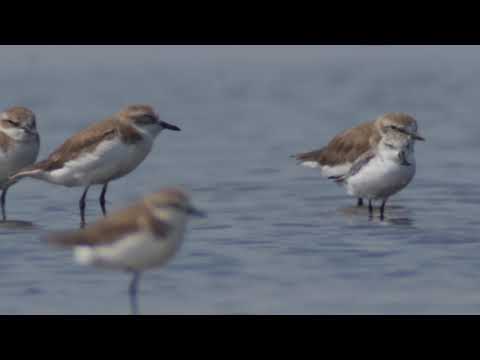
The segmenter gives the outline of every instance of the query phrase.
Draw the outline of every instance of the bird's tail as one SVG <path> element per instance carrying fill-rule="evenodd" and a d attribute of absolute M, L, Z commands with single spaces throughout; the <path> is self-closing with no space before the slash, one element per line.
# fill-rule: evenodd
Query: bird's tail
<path fill-rule="evenodd" d="M 65 248 L 74 248 L 74 257 L 77 262 L 84 265 L 89 264 L 93 261 L 94 254 L 91 248 L 87 243 L 85 239 L 85 234 L 83 230 L 65 230 L 51 233 L 41 236 L 41 240 L 46 243 L 53 246 Z"/>
<path fill-rule="evenodd" d="M 337 176 L 329 176 L 328 179 L 330 179 L 334 181 L 334 182 L 338 184 L 342 184 L 346 179 L 347 176 L 345 175 L 339 175 Z"/>
<path fill-rule="evenodd" d="M 63 231 L 58 231 L 50 233 L 42 237 L 42 239 L 49 244 L 59 247 L 73 247 L 79 245 L 85 245 L 85 236 L 84 231 L 80 230 L 65 230 Z"/>
<path fill-rule="evenodd" d="M 297 165 L 302 165 L 308 167 L 318 167 L 320 166 L 319 157 L 321 153 L 322 150 L 314 150 L 316 151 L 312 151 L 290 155 L 290 158 L 295 158 L 297 161 Z"/>
<path fill-rule="evenodd" d="M 298 154 L 293 154 L 288 157 L 293 158 L 296 160 L 297 160 L 297 164 L 299 164 L 305 161 L 311 160 L 307 157 L 309 156 L 304 156 L 307 154 L 303 153 L 296 153 Z"/>
<path fill-rule="evenodd" d="M 16 173 L 10 176 L 5 186 L 9 187 L 17 182 L 21 179 L 25 177 L 34 177 L 34 178 L 43 173 L 44 170 L 43 170 L 46 160 L 45 161 L 41 161 L 37 163 L 26 167 L 20 170 Z"/>

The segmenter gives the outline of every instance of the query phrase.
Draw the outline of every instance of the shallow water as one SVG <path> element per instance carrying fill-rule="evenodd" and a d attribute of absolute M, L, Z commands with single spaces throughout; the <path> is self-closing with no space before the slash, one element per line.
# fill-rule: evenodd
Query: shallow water
<path fill-rule="evenodd" d="M 0 51 L 1 108 L 18 103 L 35 110 L 42 142 L 40 158 L 44 158 L 70 134 L 132 102 L 150 103 L 158 109 L 163 119 L 181 127 L 183 131 L 161 133 L 152 152 L 136 171 L 110 184 L 107 196 L 109 210 L 118 209 L 161 187 L 179 184 L 189 189 L 197 206 L 208 212 L 208 219 L 191 221 L 184 245 L 168 266 L 145 273 L 140 284 L 140 311 L 147 314 L 224 313 L 327 314 L 480 313 L 479 165 L 480 105 L 480 47 L 333 47 L 302 46 L 200 47 L 19 47 L 1 46 Z M 75 265 L 70 252 L 49 247 L 41 240 L 45 232 L 79 227 L 78 203 L 82 189 L 66 188 L 27 179 L 10 188 L 7 199 L 8 224 L 0 224 L 0 314 L 128 314 L 128 274 Z M 298 166 L 288 155 L 320 147 L 339 131 L 387 111 L 405 111 L 415 116 L 427 141 L 416 145 L 417 173 L 411 184 L 388 202 L 385 221 L 368 220 L 367 209 L 358 209 L 341 188 L 321 178 L 316 170 Z M 100 187 L 90 189 L 87 206 L 87 223 L 102 216 L 97 201 Z"/>

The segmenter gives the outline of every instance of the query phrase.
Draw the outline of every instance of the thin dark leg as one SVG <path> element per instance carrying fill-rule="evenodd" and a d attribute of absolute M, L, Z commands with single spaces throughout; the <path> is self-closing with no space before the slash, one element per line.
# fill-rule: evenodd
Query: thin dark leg
<path fill-rule="evenodd" d="M 134 315 L 138 315 L 138 311 L 137 292 L 138 284 L 140 277 L 140 272 L 134 272 L 133 275 L 129 288 L 129 293 L 131 309 L 131 314 Z"/>
<path fill-rule="evenodd" d="M 4 189 L 3 188 L 0 200 L 1 205 L 2 215 L 3 221 L 7 220 L 6 219 L 5 203 L 6 199 L 6 194 L 8 190 L 8 187 Z"/>
<path fill-rule="evenodd" d="M 80 212 L 81 222 L 80 226 L 82 229 L 85 225 L 85 199 L 90 186 L 90 185 L 86 187 L 81 198 L 79 202 Z"/>
<path fill-rule="evenodd" d="M 364 206 L 363 205 L 363 199 L 362 198 L 358 198 L 357 206 L 360 207 Z"/>
<path fill-rule="evenodd" d="M 369 199 L 369 208 L 368 206 L 369 211 L 369 215 L 370 219 L 373 217 L 373 210 L 372 201 L 373 200 Z"/>
<path fill-rule="evenodd" d="M 105 197 L 108 185 L 108 183 L 107 183 L 103 185 L 102 191 L 99 200 L 103 215 L 106 216 L 106 212 L 105 203 L 106 205 Z"/>
<path fill-rule="evenodd" d="M 380 220 L 384 221 L 384 213 L 385 207 L 387 200 L 388 199 L 384 199 L 382 202 L 380 209 Z"/>

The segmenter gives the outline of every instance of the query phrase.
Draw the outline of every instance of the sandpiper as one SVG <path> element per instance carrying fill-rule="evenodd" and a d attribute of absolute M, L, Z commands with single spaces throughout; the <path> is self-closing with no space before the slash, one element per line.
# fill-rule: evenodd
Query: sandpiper
<path fill-rule="evenodd" d="M 127 208 L 116 212 L 83 229 L 54 233 L 46 237 L 48 242 L 62 246 L 73 247 L 75 260 L 80 264 L 127 271 L 133 274 L 129 288 L 130 306 L 133 314 L 138 314 L 137 295 L 137 289 L 141 273 L 146 270 L 164 265 L 178 250 L 183 241 L 187 218 L 192 215 L 197 216 L 206 216 L 203 212 L 196 209 L 191 203 L 188 196 L 184 191 L 174 188 L 160 190 Z"/>
<path fill-rule="evenodd" d="M 106 216 L 105 199 L 108 183 L 129 173 L 137 167 L 150 152 L 155 138 L 164 129 L 180 131 L 178 127 L 161 120 L 150 105 L 130 105 L 103 121 L 96 123 L 77 133 L 67 140 L 44 160 L 22 170 L 10 177 L 9 186 L 25 177 L 29 177 L 68 187 L 81 186 L 85 188 L 79 203 L 81 220 L 81 227 L 85 225 L 85 199 L 90 185 L 103 185 L 99 201 L 103 214 Z"/>
<path fill-rule="evenodd" d="M 337 179 L 348 174 L 353 165 L 363 154 L 376 148 L 384 135 L 388 132 L 392 131 L 410 136 L 412 157 L 414 149 L 413 140 L 425 140 L 417 134 L 418 127 L 415 119 L 406 113 L 398 112 L 391 112 L 379 116 L 376 120 L 362 123 L 355 127 L 345 130 L 334 137 L 327 145 L 321 149 L 294 155 L 301 165 L 314 168 L 320 168 L 322 177 Z M 357 201 L 358 206 L 363 206 L 363 201 L 361 195 Z"/>
<path fill-rule="evenodd" d="M 380 211 L 380 219 L 383 220 L 384 216 L 385 205 L 389 197 L 406 187 L 414 177 L 416 170 L 416 163 L 414 155 L 414 140 L 425 140 L 416 134 L 400 131 L 394 126 L 389 126 L 385 130 L 379 143 L 373 148 L 361 155 L 353 164 L 347 174 L 339 176 L 334 176 L 330 177 L 340 184 L 344 185 L 347 190 L 348 194 L 361 198 L 367 198 L 369 202 L 369 213 L 371 218 L 373 214 L 372 200 L 382 200 Z"/>
<path fill-rule="evenodd" d="M 30 110 L 24 107 L 13 106 L 0 113 L 0 187 L 2 191 L 0 199 L 3 220 L 6 221 L 5 203 L 8 186 L 8 177 L 25 167 L 32 164 L 36 161 L 39 152 L 40 142 L 38 131 L 37 133 L 35 114 Z"/>

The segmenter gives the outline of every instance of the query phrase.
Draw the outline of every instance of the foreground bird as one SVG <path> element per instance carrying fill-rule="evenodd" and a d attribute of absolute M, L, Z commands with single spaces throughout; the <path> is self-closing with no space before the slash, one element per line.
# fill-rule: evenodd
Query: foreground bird
<path fill-rule="evenodd" d="M 188 217 L 192 215 L 205 216 L 203 212 L 199 211 L 191 204 L 188 196 L 182 191 L 178 189 L 164 189 L 145 198 L 141 201 L 123 210 L 114 213 L 83 229 L 50 234 L 47 239 L 50 243 L 74 248 L 74 258 L 81 264 L 128 271 L 133 274 L 129 289 L 131 309 L 133 314 L 138 313 L 137 298 L 137 289 L 141 272 L 148 269 L 164 265 L 178 250 L 183 240 Z"/>
<path fill-rule="evenodd" d="M 8 178 L 21 169 L 36 162 L 40 146 L 40 139 L 37 131 L 35 115 L 32 111 L 24 107 L 13 106 L 0 113 L 0 187 L 2 191 L 0 199 L 3 220 L 6 220 L 5 204 L 8 187 Z"/>
<path fill-rule="evenodd" d="M 10 178 L 8 187 L 23 177 L 29 177 L 68 187 L 81 186 L 85 188 L 79 203 L 81 220 L 81 227 L 85 225 L 85 199 L 90 185 L 103 185 L 99 201 L 103 214 L 106 216 L 105 199 L 108 183 L 129 173 L 137 167 L 151 151 L 154 140 L 159 133 L 165 129 L 180 131 L 178 127 L 162 121 L 150 105 L 131 105 L 103 121 L 96 123 L 77 133 L 67 140 L 46 159 L 20 171 Z"/>
<path fill-rule="evenodd" d="M 401 183 L 409 179 L 402 188 L 407 185 L 413 177 L 415 173 L 414 144 L 415 140 L 425 140 L 417 134 L 418 128 L 416 120 L 406 113 L 395 112 L 383 114 L 374 121 L 363 123 L 353 128 L 344 131 L 333 138 L 325 148 L 305 153 L 301 153 L 293 156 L 303 165 L 309 167 L 316 167 L 320 168 L 322 176 L 336 180 L 340 183 L 358 173 L 358 170 L 371 160 L 373 153 L 377 154 L 375 161 L 371 163 L 367 169 L 376 169 L 371 173 L 364 170 L 361 174 L 370 174 L 362 179 L 366 182 L 377 182 L 387 181 L 385 177 Z M 387 169 L 393 164 L 384 158 L 387 148 L 400 154 L 404 154 L 412 165 L 407 169 L 399 168 L 403 171 L 390 173 Z M 363 191 L 357 191 L 346 188 L 350 195 L 358 196 L 358 206 L 363 205 L 362 198 L 366 196 Z M 348 180 L 353 184 L 358 177 Z M 374 196 L 370 199 L 375 199 L 375 194 L 367 193 L 368 196 Z M 396 149 L 390 149 L 387 145 L 393 145 Z M 370 201 L 368 209 L 372 209 Z M 382 208 L 383 217 L 384 202 Z"/>

